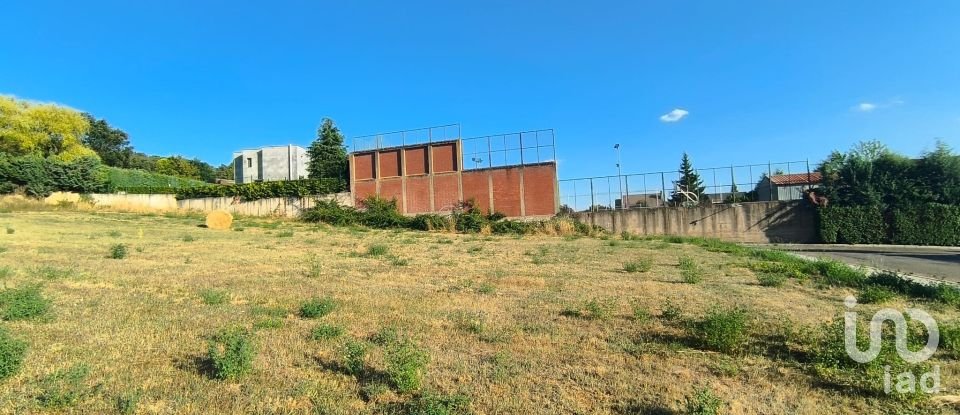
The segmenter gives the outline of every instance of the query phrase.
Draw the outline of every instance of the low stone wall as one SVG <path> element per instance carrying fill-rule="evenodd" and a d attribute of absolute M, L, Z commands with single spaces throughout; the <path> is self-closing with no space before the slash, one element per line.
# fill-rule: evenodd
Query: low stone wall
<path fill-rule="evenodd" d="M 689 208 L 665 207 L 575 213 L 578 219 L 616 233 L 626 231 L 641 235 L 665 235 L 707 237 L 740 242 L 763 243 L 808 243 L 816 241 L 816 229 L 815 210 L 801 201 L 785 202 L 756 202 L 737 204 L 728 204 Z"/>
<path fill-rule="evenodd" d="M 316 200 L 335 200 L 342 205 L 352 206 L 353 200 L 349 192 L 328 195 L 296 198 L 273 198 L 242 202 L 231 198 L 215 198 L 185 199 L 177 201 L 179 209 L 195 211 L 209 211 L 223 209 L 235 214 L 250 216 L 298 217 L 302 210 L 313 207 Z"/>
<path fill-rule="evenodd" d="M 57 192 L 43 200 L 49 204 L 57 204 L 63 202 L 79 203 L 85 200 L 93 202 L 93 206 L 133 212 L 158 212 L 184 210 L 206 212 L 219 209 L 223 209 L 239 215 L 260 216 L 296 217 L 303 210 L 314 206 L 317 199 L 326 200 L 335 200 L 342 205 L 353 206 L 353 199 L 349 192 L 311 197 L 273 198 L 242 202 L 232 197 L 205 198 L 177 200 L 174 195 L 162 194 L 91 194 L 84 197 L 75 193 Z"/>

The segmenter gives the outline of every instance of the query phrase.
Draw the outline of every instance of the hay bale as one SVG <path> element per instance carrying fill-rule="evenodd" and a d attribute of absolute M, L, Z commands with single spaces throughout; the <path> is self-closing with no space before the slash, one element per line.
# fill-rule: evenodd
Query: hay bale
<path fill-rule="evenodd" d="M 208 229 L 226 230 L 230 230 L 233 218 L 230 212 L 223 210 L 216 210 L 209 213 L 206 217 L 206 225 Z"/>

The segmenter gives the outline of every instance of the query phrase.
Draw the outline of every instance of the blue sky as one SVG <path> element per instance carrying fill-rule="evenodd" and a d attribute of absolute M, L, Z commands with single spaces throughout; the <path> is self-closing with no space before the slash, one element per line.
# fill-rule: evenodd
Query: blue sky
<path fill-rule="evenodd" d="M 675 170 L 683 150 L 701 167 L 821 158 L 834 149 L 845 149 L 861 139 L 880 139 L 899 152 L 915 154 L 932 147 L 936 137 L 960 148 L 960 2 L 846 1 L 649 1 L 335 2 L 274 0 L 270 2 L 202 1 L 131 2 L 17 0 L 4 2 L 0 52 L 0 93 L 42 101 L 56 101 L 92 113 L 129 132 L 136 149 L 153 154 L 180 154 L 217 164 L 227 162 L 233 150 L 268 144 L 309 143 L 322 116 L 332 117 L 348 136 L 455 122 L 462 123 L 464 137 L 531 129 L 556 129 L 561 178 L 616 174 L 614 144 L 622 144 L 624 172 Z"/>

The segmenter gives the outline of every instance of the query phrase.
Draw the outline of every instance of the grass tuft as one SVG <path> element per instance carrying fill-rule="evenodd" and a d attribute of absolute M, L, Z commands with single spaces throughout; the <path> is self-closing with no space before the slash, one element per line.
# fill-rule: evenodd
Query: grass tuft
<path fill-rule="evenodd" d="M 199 292 L 199 294 L 204 304 L 209 305 L 220 305 L 224 304 L 228 301 L 230 297 L 229 292 L 224 290 L 210 289 L 204 289 Z"/>
<path fill-rule="evenodd" d="M 321 341 L 334 339 L 342 336 L 346 332 L 342 327 L 328 324 L 321 324 L 312 329 L 310 335 L 310 339 Z"/>
<path fill-rule="evenodd" d="M 66 369 L 59 370 L 41 379 L 39 386 L 40 391 L 36 398 L 40 406 L 53 409 L 58 408 L 65 408 L 76 405 L 84 398 L 92 393 L 91 388 L 87 386 L 86 381 L 89 374 L 89 370 L 87 366 L 81 363 Z"/>
<path fill-rule="evenodd" d="M 652 269 L 653 261 L 647 257 L 642 259 L 634 260 L 623 263 L 623 270 L 629 273 L 648 272 Z"/>
<path fill-rule="evenodd" d="M 329 314 L 336 308 L 336 304 L 332 297 L 324 297 L 322 298 L 316 297 L 305 301 L 300 305 L 299 312 L 300 316 L 304 318 L 314 319 L 323 317 Z"/>
<path fill-rule="evenodd" d="M 5 379 L 17 373 L 21 367 L 27 351 L 27 343 L 19 339 L 15 338 L 4 328 L 0 326 L 0 380 Z"/>
<path fill-rule="evenodd" d="M 51 302 L 42 295 L 41 287 L 35 285 L 17 288 L 7 289 L 0 292 L 0 318 L 7 321 L 28 320 L 37 318 L 43 316 L 48 313 L 51 307 Z"/>

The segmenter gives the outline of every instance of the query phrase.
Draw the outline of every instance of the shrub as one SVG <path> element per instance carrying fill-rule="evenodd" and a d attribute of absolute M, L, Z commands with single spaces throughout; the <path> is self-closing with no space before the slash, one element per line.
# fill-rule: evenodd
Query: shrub
<path fill-rule="evenodd" d="M 433 214 L 418 214 L 410 220 L 410 227 L 417 230 L 428 231 L 447 230 L 449 225 L 448 219 L 444 216 Z"/>
<path fill-rule="evenodd" d="M 68 162 L 59 160 L 55 158 L 44 158 L 38 155 L 14 156 L 4 153 L 0 153 L 0 183 L 4 183 L 0 188 L 7 193 L 18 189 L 23 191 L 27 196 L 45 197 L 56 191 L 68 191 L 78 193 L 93 193 L 102 192 L 107 189 L 107 183 L 102 171 L 99 159 L 92 157 L 84 157 Z"/>
<path fill-rule="evenodd" d="M 764 272 L 760 272 L 757 276 L 759 284 L 766 287 L 780 287 L 786 282 L 786 278 L 783 274 L 777 273 Z"/>
<path fill-rule="evenodd" d="M 725 353 L 732 353 L 738 351 L 748 338 L 747 325 L 747 311 L 737 308 L 726 310 L 715 308 L 708 312 L 704 319 L 695 325 L 700 343 L 707 349 Z"/>
<path fill-rule="evenodd" d="M 344 334 L 344 330 L 342 327 L 333 325 L 325 324 L 320 324 L 314 328 L 311 332 L 310 337 L 314 340 L 328 340 L 336 338 L 341 336 Z"/>
<path fill-rule="evenodd" d="M 474 200 L 469 200 L 458 203 L 454 208 L 452 212 L 452 218 L 455 224 L 455 229 L 459 232 L 473 233 L 480 232 L 484 225 L 487 225 L 489 221 L 475 205 Z"/>
<path fill-rule="evenodd" d="M 27 349 L 27 343 L 11 336 L 9 332 L 0 326 L 0 380 L 5 379 L 15 374 L 19 371 L 25 357 Z"/>
<path fill-rule="evenodd" d="M 532 222 L 517 221 L 504 219 L 491 223 L 491 232 L 495 234 L 510 234 L 521 235 L 531 233 L 536 226 L 536 223 Z"/>
<path fill-rule="evenodd" d="M 199 294 L 204 304 L 209 305 L 220 305 L 226 303 L 229 299 L 229 294 L 226 290 L 209 289 L 201 290 Z"/>
<path fill-rule="evenodd" d="M 895 297 L 896 293 L 887 288 L 879 286 L 874 286 L 870 285 L 862 289 L 857 299 L 860 303 L 869 304 L 876 304 L 885 302 Z"/>
<path fill-rule="evenodd" d="M 299 313 L 301 317 L 313 319 L 324 317 L 333 311 L 336 307 L 335 301 L 330 297 L 319 298 L 315 297 L 304 302 L 300 305 Z"/>
<path fill-rule="evenodd" d="M 955 358 L 960 357 L 960 323 L 953 321 L 939 325 L 940 342 L 939 347 L 946 352 L 950 353 Z"/>
<path fill-rule="evenodd" d="M 408 218 L 399 212 L 396 199 L 387 200 L 375 196 L 371 196 L 361 202 L 363 209 L 360 219 L 360 223 L 369 227 L 383 229 L 408 227 L 410 222 Z"/>
<path fill-rule="evenodd" d="M 663 303 L 661 307 L 661 317 L 669 321 L 679 321 L 682 317 L 682 310 L 675 304 L 668 300 Z"/>
<path fill-rule="evenodd" d="M 627 273 L 647 272 L 651 270 L 653 263 L 651 259 L 647 258 L 642 259 L 634 260 L 624 263 L 623 268 Z"/>
<path fill-rule="evenodd" d="M 43 298 L 40 286 L 32 285 L 0 291 L 0 316 L 4 320 L 10 321 L 31 319 L 43 316 L 49 311 L 51 303 L 49 299 Z"/>
<path fill-rule="evenodd" d="M 196 240 L 196 239 L 194 236 L 190 235 L 185 235 L 182 237 L 182 241 L 185 242 L 192 242 Z"/>
<path fill-rule="evenodd" d="M 607 320 L 611 318 L 617 306 L 616 300 L 611 298 L 606 299 L 598 298 L 594 298 L 584 302 L 579 308 L 571 308 L 563 310 L 561 314 L 566 316 L 586 318 L 586 319 Z"/>
<path fill-rule="evenodd" d="M 124 244 L 113 244 L 110 249 L 110 253 L 109 257 L 113 259 L 122 259 L 126 257 L 128 252 L 127 246 Z"/>
<path fill-rule="evenodd" d="M 11 227 L 7 226 L 5 229 L 6 230 L 6 234 L 13 234 L 15 233 L 15 229 Z"/>
<path fill-rule="evenodd" d="M 408 340 L 402 340 L 388 345 L 385 355 L 386 366 L 386 370 L 388 377 L 395 388 L 401 393 L 408 393 L 420 388 L 422 380 L 424 369 L 429 360 L 428 354 Z"/>
<path fill-rule="evenodd" d="M 343 346 L 341 351 L 343 362 L 342 366 L 345 372 L 350 375 L 359 376 L 364 373 L 365 365 L 365 359 L 368 348 L 367 344 L 359 341 L 349 340 Z"/>
<path fill-rule="evenodd" d="M 317 200 L 314 207 L 304 210 L 301 214 L 300 219 L 308 222 L 323 223 L 338 226 L 344 226 L 353 225 L 359 223 L 359 212 L 355 209 L 351 207 L 342 206 L 334 200 Z"/>
<path fill-rule="evenodd" d="M 40 391 L 37 397 L 38 402 L 42 407 L 51 408 L 62 408 L 72 406 L 77 403 L 91 392 L 89 387 L 85 384 L 89 373 L 88 367 L 84 364 L 77 364 L 67 369 L 59 370 L 41 379 L 39 387 Z"/>
<path fill-rule="evenodd" d="M 711 390 L 707 388 L 697 388 L 692 395 L 686 397 L 684 404 L 684 409 L 683 414 L 688 415 L 716 415 L 720 414 L 721 409 L 724 405 L 723 401 L 719 398 L 715 396 Z"/>
<path fill-rule="evenodd" d="M 215 378 L 223 380 L 236 379 L 248 373 L 252 370 L 253 361 L 256 354 L 256 350 L 252 334 L 245 329 L 238 327 L 223 330 L 212 337 L 208 344 L 208 355 L 212 365 L 212 373 Z"/>

